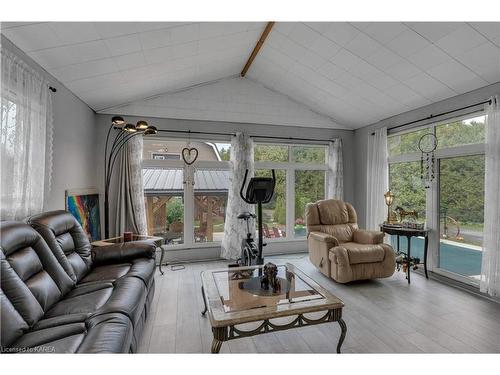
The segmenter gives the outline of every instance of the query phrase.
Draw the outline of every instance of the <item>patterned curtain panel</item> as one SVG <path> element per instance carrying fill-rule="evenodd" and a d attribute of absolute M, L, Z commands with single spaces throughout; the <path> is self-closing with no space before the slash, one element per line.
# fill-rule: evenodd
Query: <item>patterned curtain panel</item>
<path fill-rule="evenodd" d="M 367 199 L 366 228 L 369 230 L 379 230 L 378 225 L 384 221 L 386 211 L 386 207 L 384 199 L 384 195 L 388 189 L 388 164 L 387 141 L 387 128 L 385 127 L 375 131 L 373 135 L 369 135 L 368 144 L 367 177 Z"/>
<path fill-rule="evenodd" d="M 340 138 L 330 142 L 329 141 L 328 154 L 329 179 L 328 190 L 328 199 L 334 199 L 343 200 L 343 149 L 342 140 Z"/>
<path fill-rule="evenodd" d="M 482 258 L 482 273 L 480 283 L 480 290 L 483 292 L 495 297 L 500 297 L 500 193 L 499 189 L 500 183 L 500 110 L 499 95 L 492 99 L 492 104 L 486 107 L 486 133 L 485 156 L 485 205 L 484 228 L 484 238 Z"/>
<path fill-rule="evenodd" d="M 238 214 L 245 211 L 254 212 L 254 206 L 246 203 L 240 198 L 240 191 L 246 170 L 249 170 L 248 178 L 252 177 L 254 173 L 254 157 L 253 142 L 248 135 L 242 133 L 238 133 L 231 139 L 230 172 L 230 181 L 224 229 L 224 236 L 222 242 L 221 258 L 234 260 L 240 257 L 242 239 L 246 238 L 246 227 L 242 221 L 237 218 Z"/>
<path fill-rule="evenodd" d="M 30 215 L 43 211 L 45 198 L 50 188 L 50 182 L 52 167 L 52 109 L 51 94 L 48 88 L 49 82 L 15 55 L 2 47 L 1 54 L 1 130 L 0 206 L 0 220 L 20 220 Z"/>
<path fill-rule="evenodd" d="M 130 231 L 139 234 L 147 235 L 147 231 L 146 212 L 144 196 L 143 179 L 141 166 L 143 147 L 143 140 L 141 135 L 132 137 L 121 151 L 120 167 L 118 176 L 117 199 L 114 234 L 117 236 L 121 235 L 125 231 Z"/>

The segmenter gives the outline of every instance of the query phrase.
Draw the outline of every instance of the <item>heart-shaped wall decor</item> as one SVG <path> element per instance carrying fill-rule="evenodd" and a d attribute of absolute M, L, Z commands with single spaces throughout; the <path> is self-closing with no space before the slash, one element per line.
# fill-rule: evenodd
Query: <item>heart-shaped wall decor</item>
<path fill-rule="evenodd" d="M 191 165 L 197 160 L 198 154 L 198 150 L 195 148 L 187 148 L 187 147 L 182 149 L 182 157 L 184 161 L 187 165 Z"/>

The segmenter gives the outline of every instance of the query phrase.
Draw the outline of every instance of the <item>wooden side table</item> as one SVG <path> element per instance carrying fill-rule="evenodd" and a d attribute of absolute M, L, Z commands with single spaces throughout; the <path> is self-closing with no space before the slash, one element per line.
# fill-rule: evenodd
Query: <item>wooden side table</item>
<path fill-rule="evenodd" d="M 407 261 L 407 276 L 408 284 L 410 284 L 411 256 L 411 237 L 424 237 L 424 255 L 423 260 L 424 270 L 426 278 L 428 278 L 427 267 L 428 238 L 428 235 L 430 230 L 426 229 L 418 230 L 420 229 L 414 229 L 382 224 L 380 227 L 381 231 L 388 234 L 397 236 L 397 253 L 401 255 L 400 248 L 400 236 L 404 236 L 407 237 L 407 251 L 406 255 Z"/>

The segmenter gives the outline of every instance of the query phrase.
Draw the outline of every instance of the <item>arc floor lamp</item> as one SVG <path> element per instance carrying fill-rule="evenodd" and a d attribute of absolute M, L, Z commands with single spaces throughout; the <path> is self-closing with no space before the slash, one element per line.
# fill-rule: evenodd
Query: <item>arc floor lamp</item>
<path fill-rule="evenodd" d="M 109 238 L 109 189 L 114 166 L 117 158 L 124 146 L 134 137 L 142 135 L 143 136 L 149 136 L 157 134 L 157 128 L 148 124 L 147 122 L 142 120 L 137 122 L 137 124 L 126 123 L 122 116 L 114 116 L 107 133 L 105 145 L 104 183 L 105 191 L 104 203 L 105 219 L 105 238 Z M 116 133 L 113 142 L 109 146 L 111 132 L 113 129 Z"/>

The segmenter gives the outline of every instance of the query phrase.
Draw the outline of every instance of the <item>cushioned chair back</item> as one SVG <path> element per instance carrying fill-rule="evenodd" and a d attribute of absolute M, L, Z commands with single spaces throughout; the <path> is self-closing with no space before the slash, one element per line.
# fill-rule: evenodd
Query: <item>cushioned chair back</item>
<path fill-rule="evenodd" d="M 91 256 L 91 245 L 86 235 L 81 226 L 71 213 L 61 210 L 48 212 L 32 216 L 26 221 L 39 232 L 46 242 L 69 276 L 76 282 L 82 279 L 89 271 L 92 263 Z"/>
<path fill-rule="evenodd" d="M 351 204 L 340 200 L 329 199 L 331 200 L 323 200 L 313 203 L 308 203 L 305 210 L 306 224 L 308 233 L 312 231 L 317 231 L 329 234 L 337 238 L 341 242 L 348 242 L 352 241 L 354 229 L 358 229 L 356 212 Z"/>
<path fill-rule="evenodd" d="M 27 224 L 18 222 L 0 222 L 0 255 L 1 267 L 0 271 L 1 283 L 1 347 L 7 347 L 38 321 L 62 296 L 73 288 L 74 283 L 61 266 L 45 242 L 37 232 Z"/>

